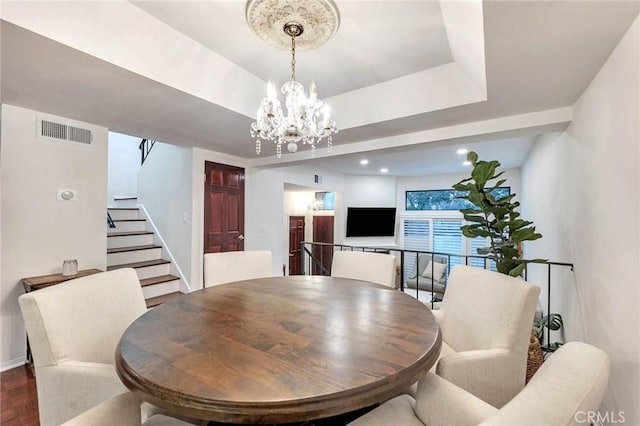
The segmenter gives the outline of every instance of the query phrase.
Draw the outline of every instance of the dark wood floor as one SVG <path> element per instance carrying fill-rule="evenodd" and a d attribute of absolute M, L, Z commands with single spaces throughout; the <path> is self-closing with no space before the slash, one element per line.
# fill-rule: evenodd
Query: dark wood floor
<path fill-rule="evenodd" d="M 39 426 L 37 395 L 35 378 L 28 367 L 23 366 L 0 373 L 0 426 Z M 296 424 L 296 426 L 343 426 L 374 407 L 370 407 L 358 411 L 331 418 Z M 234 426 L 227 424 L 209 422 L 209 426 Z"/>
<path fill-rule="evenodd" d="M 35 426 L 39 425 L 38 406 L 37 400 L 36 383 L 35 378 L 29 368 L 25 366 L 22 366 L 0 373 L 0 425 L 5 426 Z"/>

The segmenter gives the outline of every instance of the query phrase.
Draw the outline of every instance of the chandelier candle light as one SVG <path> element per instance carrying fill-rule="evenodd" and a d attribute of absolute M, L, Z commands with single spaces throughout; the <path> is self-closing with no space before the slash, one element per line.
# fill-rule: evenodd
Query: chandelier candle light
<path fill-rule="evenodd" d="M 261 100 L 256 121 L 251 124 L 250 133 L 256 140 L 256 154 L 261 154 L 263 140 L 273 141 L 276 145 L 276 154 L 279 159 L 282 153 L 282 145 L 286 144 L 288 152 L 295 153 L 299 143 L 310 145 L 314 157 L 317 144 L 326 137 L 329 152 L 332 146 L 332 134 L 337 133 L 336 123 L 331 117 L 329 106 L 318 98 L 316 86 L 313 80 L 309 87 L 309 98 L 305 96 L 303 85 L 296 81 L 295 71 L 296 59 L 296 39 L 307 31 L 308 35 L 301 43 L 301 48 L 314 48 L 320 46 L 336 33 L 339 23 L 339 15 L 332 0 L 250 0 L 247 4 L 247 20 L 258 36 L 274 46 L 282 48 L 290 39 L 291 63 L 291 80 L 282 85 L 281 91 L 285 96 L 286 116 L 284 113 L 274 86 L 270 81 L 267 86 L 267 96 Z"/>

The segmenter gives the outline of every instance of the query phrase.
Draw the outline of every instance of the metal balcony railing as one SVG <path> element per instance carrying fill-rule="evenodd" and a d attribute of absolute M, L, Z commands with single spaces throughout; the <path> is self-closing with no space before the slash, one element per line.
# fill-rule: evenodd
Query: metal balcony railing
<path fill-rule="evenodd" d="M 431 256 L 432 260 L 435 256 L 447 258 L 447 265 L 445 273 L 445 284 L 452 267 L 452 260 L 460 259 L 457 264 L 469 265 L 472 259 L 479 259 L 484 269 L 490 269 L 493 262 L 488 256 L 459 254 L 439 252 L 410 250 L 384 247 L 368 246 L 355 246 L 340 244 L 309 242 L 302 241 L 300 245 L 301 251 L 301 271 L 308 275 L 313 271 L 320 271 L 320 275 L 330 275 L 331 258 L 325 262 L 325 250 L 320 248 L 329 246 L 333 248 L 330 251 L 332 257 L 333 252 L 337 250 L 363 251 L 395 254 L 399 260 L 399 290 L 414 296 L 413 292 L 405 292 L 405 261 L 411 256 L 415 256 L 415 262 L 417 268 L 419 254 Z M 551 311 L 552 268 L 569 268 L 573 272 L 573 263 L 545 261 L 541 262 L 528 264 L 523 275 L 524 280 L 528 280 L 529 269 L 533 267 L 546 267 L 547 287 L 546 314 L 543 309 L 543 315 L 548 315 Z M 542 346 L 544 351 L 551 351 L 550 333 L 546 332 L 547 344 Z M 417 299 L 420 292 L 419 285 L 416 285 L 415 296 Z M 432 299 L 430 307 L 434 308 L 434 300 Z M 477 267 L 479 262 L 472 265 Z M 543 283 L 534 283 L 539 286 Z"/>

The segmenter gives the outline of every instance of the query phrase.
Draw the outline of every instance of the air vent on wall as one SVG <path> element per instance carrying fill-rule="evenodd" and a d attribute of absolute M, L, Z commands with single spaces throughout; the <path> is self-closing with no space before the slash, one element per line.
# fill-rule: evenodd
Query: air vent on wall
<path fill-rule="evenodd" d="M 83 144 L 86 145 L 92 145 L 92 141 L 93 139 L 91 130 L 76 127 L 61 123 L 45 120 L 38 120 L 38 136 L 55 141 L 60 141 Z"/>

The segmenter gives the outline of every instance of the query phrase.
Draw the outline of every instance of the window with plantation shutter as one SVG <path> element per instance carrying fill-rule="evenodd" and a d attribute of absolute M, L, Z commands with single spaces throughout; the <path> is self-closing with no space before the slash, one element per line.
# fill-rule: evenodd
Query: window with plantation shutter
<path fill-rule="evenodd" d="M 430 250 L 430 219 L 405 219 L 403 222 L 403 247 L 405 250 L 428 251 Z M 404 276 L 407 277 L 411 276 L 416 266 L 416 256 L 410 253 L 406 253 L 404 261 Z"/>
<path fill-rule="evenodd" d="M 463 236 L 461 226 L 467 223 L 461 216 L 455 217 L 456 212 L 451 212 L 451 215 L 435 214 L 407 215 L 402 218 L 402 233 L 401 248 L 405 250 L 413 250 L 449 254 L 446 274 L 447 278 L 454 265 L 465 264 L 465 255 L 478 255 L 477 248 L 489 246 L 489 239 L 481 238 L 470 239 Z M 416 268 L 417 256 L 413 253 L 406 253 L 404 259 L 404 279 L 411 277 Z M 481 268 L 496 270 L 495 263 L 491 260 L 487 260 L 479 258 L 468 258 L 469 265 Z"/>
<path fill-rule="evenodd" d="M 460 229 L 464 222 L 460 219 L 433 219 L 433 251 L 438 253 L 457 254 L 465 254 L 465 248 L 463 242 L 464 238 Z M 456 265 L 464 263 L 463 258 L 452 256 L 448 265 L 449 269 Z"/>

